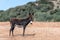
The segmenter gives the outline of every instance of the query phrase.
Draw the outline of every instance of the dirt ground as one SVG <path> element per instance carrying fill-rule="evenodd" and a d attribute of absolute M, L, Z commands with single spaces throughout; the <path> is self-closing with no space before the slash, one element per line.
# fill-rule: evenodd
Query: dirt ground
<path fill-rule="evenodd" d="M 22 36 L 23 30 L 22 28 L 18 28 L 17 25 L 14 30 L 14 36 L 9 36 L 10 23 L 8 22 L 0 22 L 0 40 L 60 40 L 60 22 L 33 22 L 32 26 L 31 24 L 28 25 L 25 32 L 25 36 L 24 37 Z"/>

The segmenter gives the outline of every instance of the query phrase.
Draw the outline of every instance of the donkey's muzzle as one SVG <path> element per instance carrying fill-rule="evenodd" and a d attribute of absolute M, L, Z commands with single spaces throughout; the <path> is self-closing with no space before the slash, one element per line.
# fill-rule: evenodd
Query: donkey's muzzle
<path fill-rule="evenodd" d="M 30 24 L 34 23 L 32 22 L 31 20 Z"/>

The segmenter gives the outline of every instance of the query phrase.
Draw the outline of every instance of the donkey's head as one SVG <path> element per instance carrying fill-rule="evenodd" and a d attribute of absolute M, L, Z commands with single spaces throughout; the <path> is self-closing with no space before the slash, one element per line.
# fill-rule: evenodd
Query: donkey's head
<path fill-rule="evenodd" d="M 34 19 L 34 13 L 29 13 L 29 17 L 30 23 L 31 25 Z"/>

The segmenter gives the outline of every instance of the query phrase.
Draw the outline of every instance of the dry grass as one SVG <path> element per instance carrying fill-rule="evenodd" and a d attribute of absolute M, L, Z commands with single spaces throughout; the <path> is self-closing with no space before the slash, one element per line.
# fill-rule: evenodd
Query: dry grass
<path fill-rule="evenodd" d="M 12 36 L 7 35 L 9 34 L 9 31 L 10 27 L 9 22 L 0 22 L 0 40 L 60 40 L 60 22 L 35 22 L 31 25 L 30 23 L 26 29 L 24 38 L 22 35 L 23 29 L 21 28 L 16 27 L 14 33 L 15 36 L 14 37 Z"/>

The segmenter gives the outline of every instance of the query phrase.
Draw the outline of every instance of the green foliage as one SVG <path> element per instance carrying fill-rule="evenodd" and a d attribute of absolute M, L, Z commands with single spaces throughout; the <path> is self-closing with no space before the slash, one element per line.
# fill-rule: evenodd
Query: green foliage
<path fill-rule="evenodd" d="M 46 19 L 46 14 L 41 12 L 36 12 L 35 15 L 35 20 L 38 21 L 46 21 L 46 20 L 45 17 Z"/>
<path fill-rule="evenodd" d="M 39 12 L 41 11 L 35 13 L 35 21 L 48 21 L 48 22 L 52 21 L 53 17 L 53 16 L 47 13 L 43 12 Z"/>
<path fill-rule="evenodd" d="M 33 13 L 33 11 L 35 15 L 34 16 L 34 20 L 37 21 L 48 21 L 49 22 L 54 21 L 52 22 L 60 21 L 60 9 L 58 9 L 54 10 L 49 13 L 47 13 L 48 11 L 53 9 L 54 6 L 52 2 L 47 2 L 47 0 L 40 0 L 42 1 L 30 2 L 25 5 L 19 6 L 14 7 L 16 8 L 8 8 L 10 9 L 3 11 L 5 10 L 0 10 L 0 21 L 9 21 L 11 17 L 12 18 L 26 18 L 28 15 L 28 13 Z M 37 2 L 38 5 L 36 5 Z"/>

